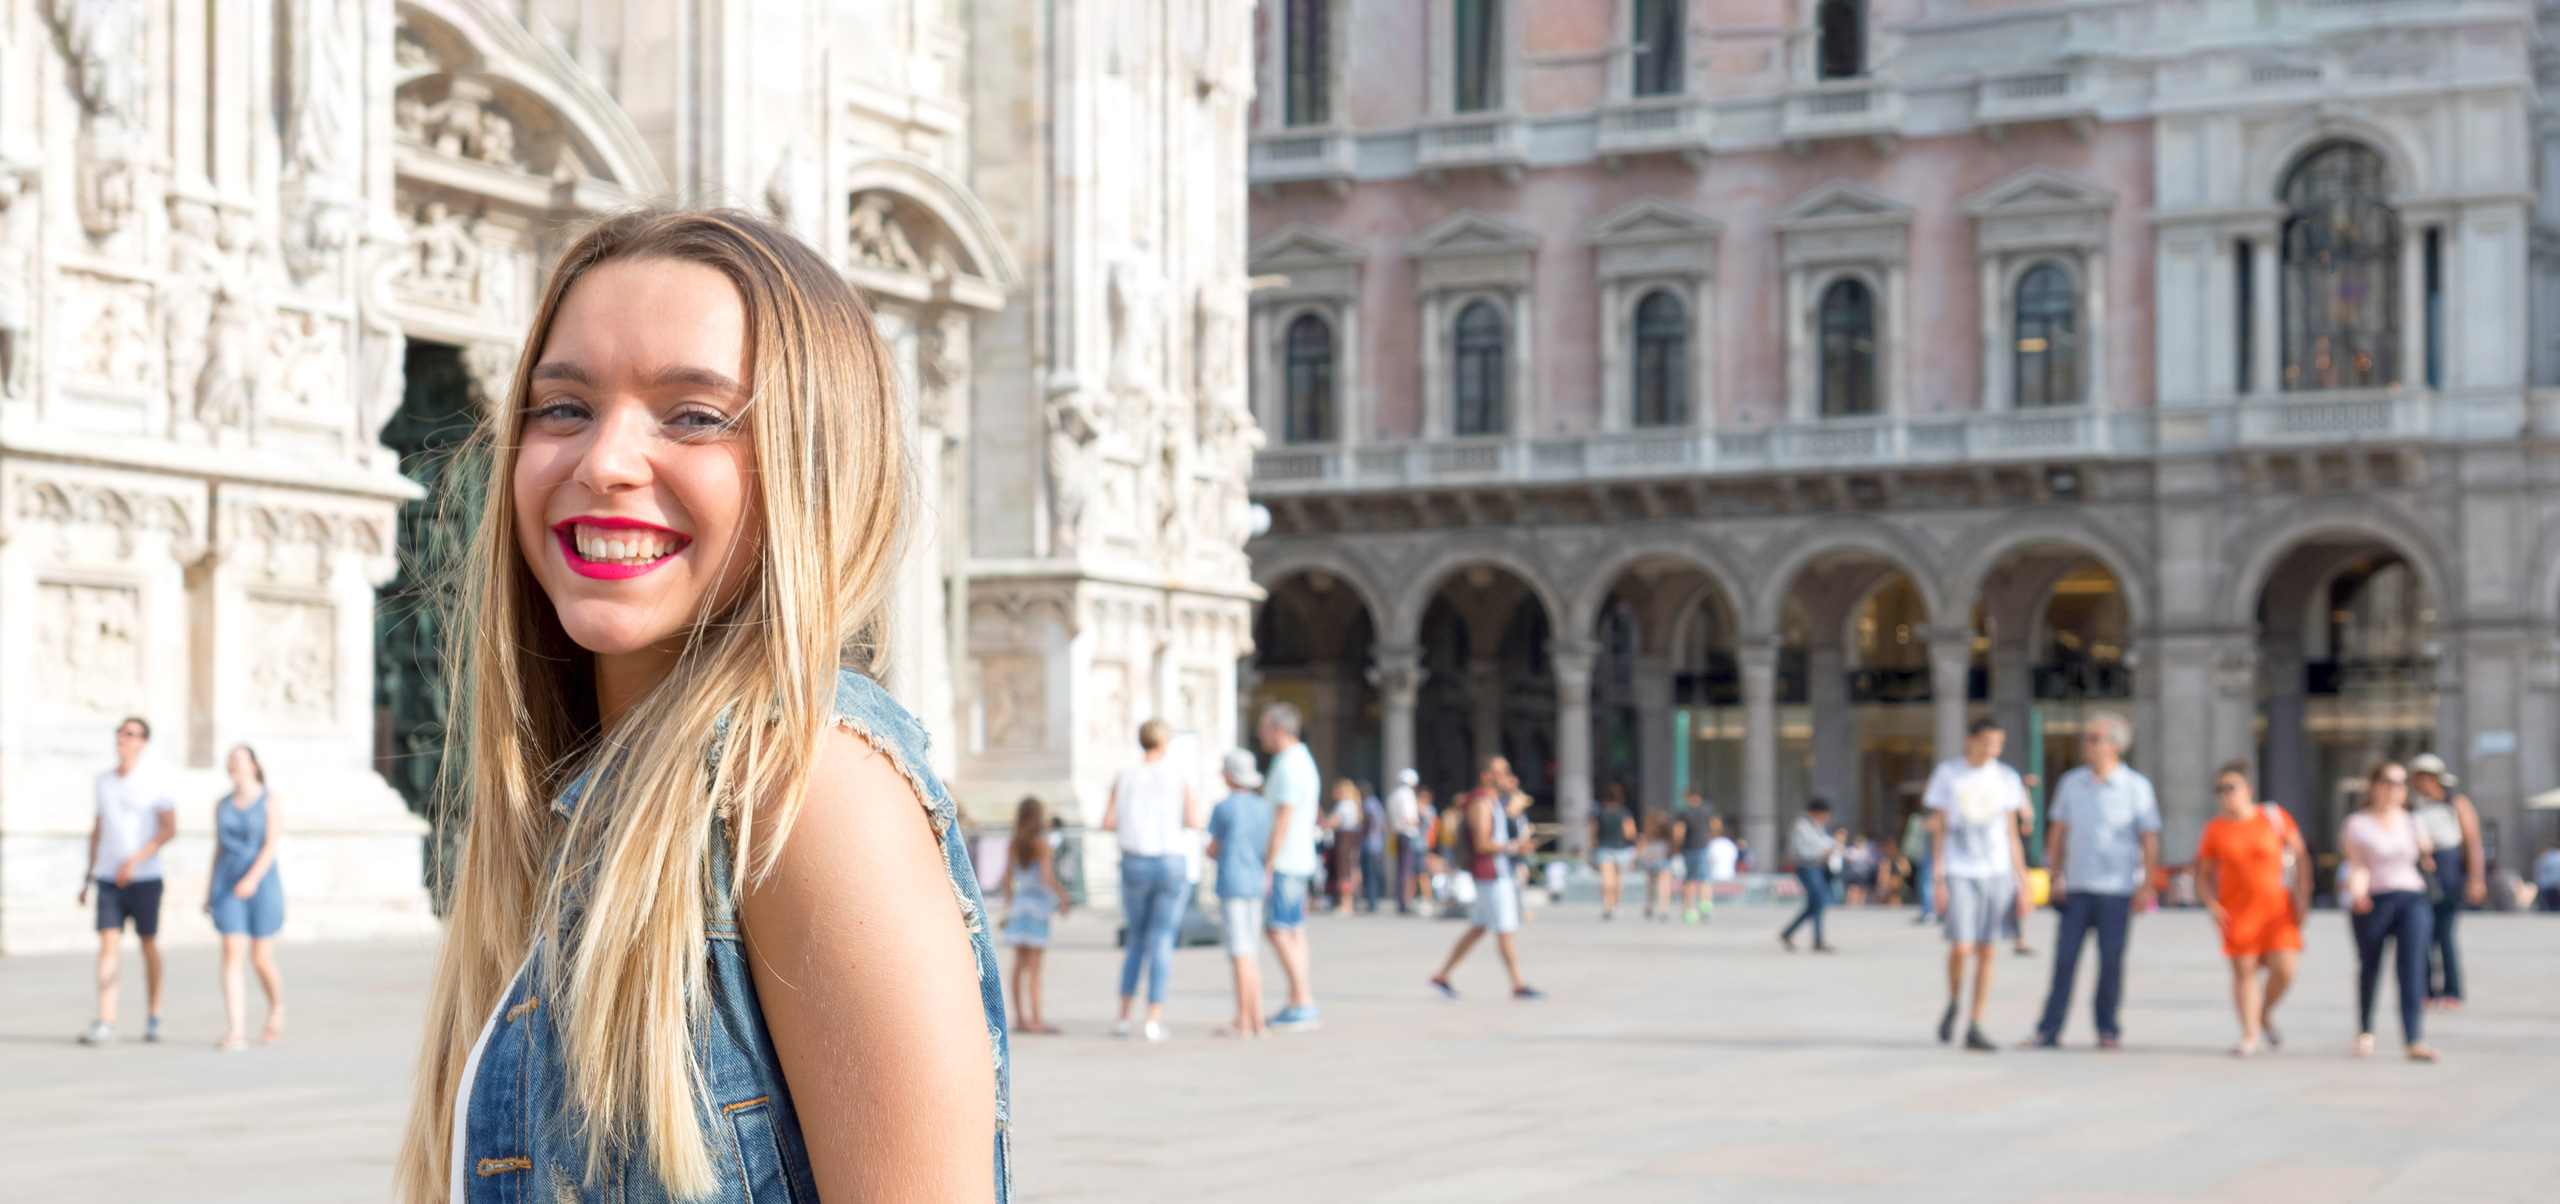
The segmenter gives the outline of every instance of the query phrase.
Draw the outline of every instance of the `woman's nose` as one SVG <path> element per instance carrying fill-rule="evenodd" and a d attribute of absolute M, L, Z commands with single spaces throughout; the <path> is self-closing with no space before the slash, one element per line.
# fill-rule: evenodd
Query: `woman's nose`
<path fill-rule="evenodd" d="M 654 418 L 637 405 L 608 407 L 599 417 L 590 442 L 579 462 L 578 481 L 599 493 L 632 488 L 646 484 L 651 478 L 649 456 Z"/>

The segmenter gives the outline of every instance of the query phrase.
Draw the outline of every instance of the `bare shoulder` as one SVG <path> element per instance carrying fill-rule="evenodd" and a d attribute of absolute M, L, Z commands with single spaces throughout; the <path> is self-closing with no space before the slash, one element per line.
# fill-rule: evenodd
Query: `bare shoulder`
<path fill-rule="evenodd" d="M 840 728 L 831 730 L 821 742 L 798 812 L 775 867 L 777 879 L 808 873 L 833 880 L 847 890 L 860 890 L 865 882 L 904 887 L 910 878 L 942 874 L 940 852 L 927 807 L 913 784 L 892 756 L 857 734 Z"/>

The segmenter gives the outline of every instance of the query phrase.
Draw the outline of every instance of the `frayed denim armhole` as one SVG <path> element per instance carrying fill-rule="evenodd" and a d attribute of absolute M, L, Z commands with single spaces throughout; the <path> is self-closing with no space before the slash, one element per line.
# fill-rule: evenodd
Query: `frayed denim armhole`
<path fill-rule="evenodd" d="M 996 1079 L 994 1152 L 998 1204 L 1008 1204 L 1012 1197 L 1009 1045 L 1003 1006 L 1002 985 L 982 896 L 958 827 L 956 807 L 938 778 L 927 768 L 930 737 L 919 722 L 880 686 L 854 670 L 840 670 L 832 722 L 881 752 L 907 781 L 924 806 L 943 855 L 947 877 L 971 941 Z"/>

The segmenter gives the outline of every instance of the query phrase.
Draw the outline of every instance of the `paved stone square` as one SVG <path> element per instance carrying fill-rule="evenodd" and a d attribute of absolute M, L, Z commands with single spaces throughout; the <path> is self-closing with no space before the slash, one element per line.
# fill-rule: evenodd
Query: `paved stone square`
<path fill-rule="evenodd" d="M 2352 959 L 2338 915 L 2315 916 L 2303 984 L 2285 1019 L 2289 1049 L 2252 1063 L 2234 1063 L 2221 963 L 2200 913 L 2158 914 L 2137 924 L 2124 1053 L 2092 1052 L 2084 1003 L 2061 1054 L 1964 1055 L 1933 1044 L 1942 948 L 1902 912 L 1834 913 L 1837 956 L 1785 955 L 1770 936 L 1784 912 L 1730 907 L 1701 928 L 1599 921 L 1588 904 L 1546 910 L 1522 935 L 1531 976 L 1551 1002 L 1510 1003 L 1489 946 L 1460 971 L 1464 1003 L 1439 1001 L 1422 982 L 1460 926 L 1391 916 L 1316 917 L 1312 928 L 1326 1028 L 1244 1044 L 1208 1036 L 1229 1009 L 1223 958 L 1208 947 L 1180 953 L 1165 1046 L 1110 1039 L 1116 916 L 1081 913 L 1059 927 L 1049 1010 L 1070 1033 L 1016 1043 L 1021 1200 L 1748 1201 L 2549 1201 L 2560 1186 L 2560 919 L 2479 915 L 2465 918 L 2474 1007 L 2430 1028 L 2447 1060 L 2429 1068 L 2399 1061 L 2389 1022 L 2376 1060 L 2350 1059 Z M 284 1045 L 221 1056 L 209 952 L 172 955 L 171 1045 L 85 1050 L 68 1043 L 87 1007 L 87 959 L 49 956 L 0 960 L 0 1196 L 188 1202 L 381 1200 L 404 1098 L 429 949 L 379 943 L 285 949 L 297 1003 Z M 2027 1031 L 2050 963 L 2048 947 L 2031 960 L 2006 955 L 1989 1027 L 2006 1042 Z M 2049 945 L 2050 915 L 2031 931 Z"/>

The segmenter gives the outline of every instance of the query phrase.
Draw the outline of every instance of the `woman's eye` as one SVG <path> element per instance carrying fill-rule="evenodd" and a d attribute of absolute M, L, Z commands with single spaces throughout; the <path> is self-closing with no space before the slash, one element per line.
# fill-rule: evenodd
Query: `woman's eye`
<path fill-rule="evenodd" d="M 537 422 L 554 423 L 576 421 L 587 417 L 586 406 L 573 401 L 559 400 L 535 406 L 529 417 Z"/>
<path fill-rule="evenodd" d="M 669 420 L 672 426 L 688 434 L 708 433 L 725 428 L 727 424 L 727 417 L 715 411 L 701 410 L 685 410 L 677 413 Z"/>

